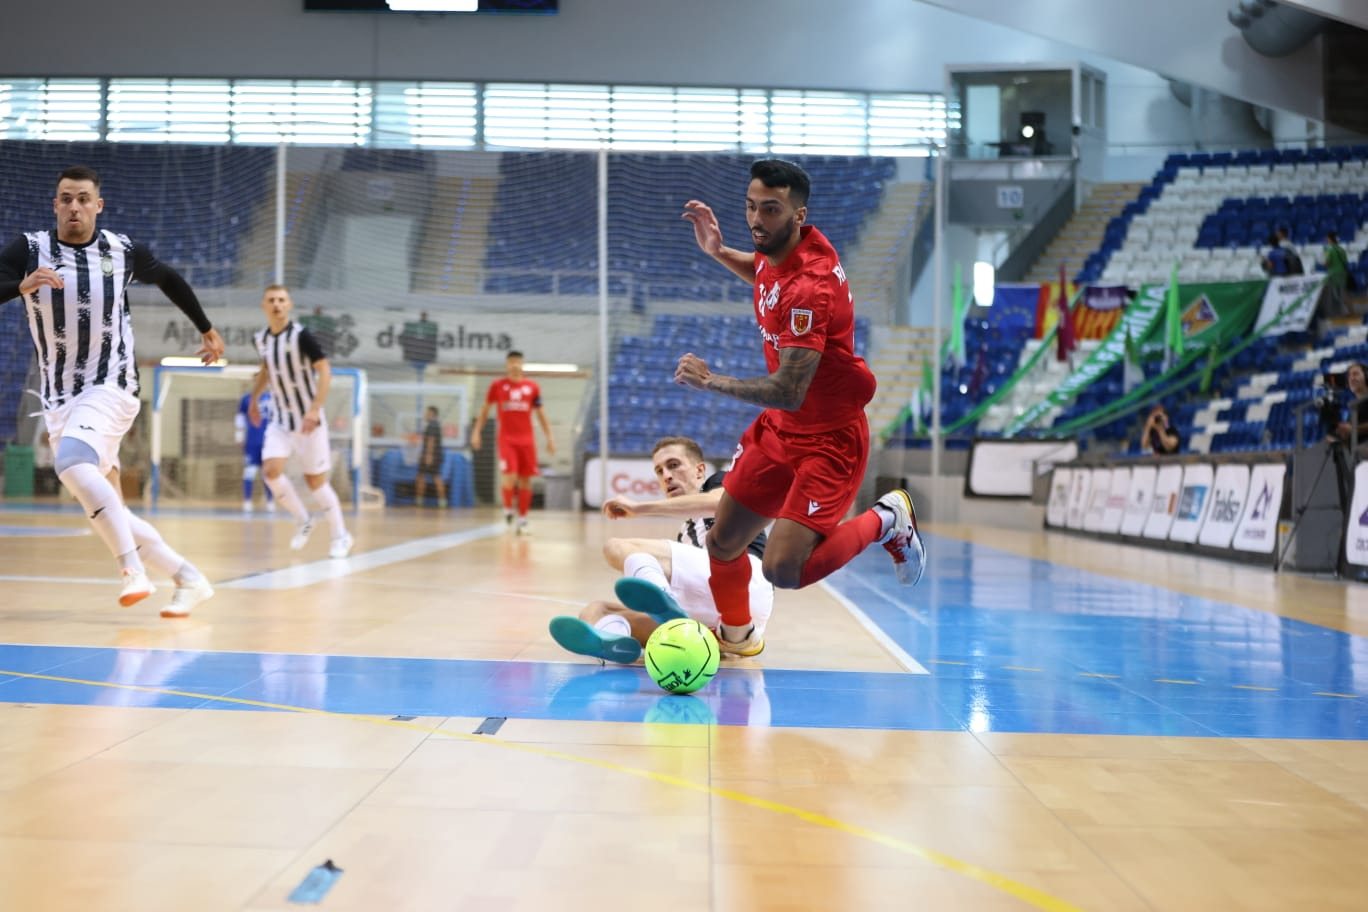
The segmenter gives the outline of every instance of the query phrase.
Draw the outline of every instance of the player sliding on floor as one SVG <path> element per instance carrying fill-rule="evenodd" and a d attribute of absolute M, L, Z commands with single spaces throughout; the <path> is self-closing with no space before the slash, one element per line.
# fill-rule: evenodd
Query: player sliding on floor
<path fill-rule="evenodd" d="M 675 540 L 612 538 L 605 543 L 604 554 L 610 565 L 626 574 L 614 587 L 620 601 L 595 601 L 586 606 L 577 617 L 561 616 L 550 620 L 551 637 L 570 652 L 627 664 L 636 661 L 652 631 L 664 621 L 689 616 L 713 629 L 720 621 L 708 583 L 709 560 L 704 546 L 722 490 L 723 472 L 711 473 L 698 443 L 687 437 L 667 437 L 657 441 L 652 450 L 653 471 L 666 499 L 640 502 L 622 496 L 604 502 L 603 513 L 613 519 L 645 516 L 685 518 Z M 762 633 L 772 610 L 773 588 L 759 572 L 767 538 L 762 531 L 748 546 L 748 559 L 755 564 L 749 591 L 752 618 Z"/>

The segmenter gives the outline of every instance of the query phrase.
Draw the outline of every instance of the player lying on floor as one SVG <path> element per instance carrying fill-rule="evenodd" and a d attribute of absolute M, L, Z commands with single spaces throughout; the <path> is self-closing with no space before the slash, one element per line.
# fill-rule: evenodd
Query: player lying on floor
<path fill-rule="evenodd" d="M 621 663 L 635 662 L 652 631 L 664 621 L 688 615 L 714 630 L 721 621 L 709 585 L 709 561 L 704 542 L 722 494 L 723 472 L 710 473 L 699 444 L 688 437 L 664 437 L 653 446 L 652 466 L 665 499 L 639 502 L 625 497 L 612 497 L 603 504 L 603 513 L 613 519 L 643 516 L 685 518 L 676 539 L 611 538 L 604 545 L 604 555 L 610 565 L 626 574 L 614 586 L 619 601 L 595 601 L 586 606 L 577 617 L 561 616 L 551 619 L 548 629 L 558 644 L 574 653 Z M 752 617 L 758 631 L 764 630 L 773 606 L 773 586 L 765 579 L 761 565 L 767 536 L 762 531 L 747 549 L 753 564 L 750 591 Z"/>

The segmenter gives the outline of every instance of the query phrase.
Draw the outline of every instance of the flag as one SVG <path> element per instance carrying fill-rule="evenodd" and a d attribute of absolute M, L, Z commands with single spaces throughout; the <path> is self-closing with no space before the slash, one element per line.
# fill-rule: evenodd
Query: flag
<path fill-rule="evenodd" d="M 927 426 L 925 419 L 934 406 L 934 372 L 929 359 L 923 356 L 921 384 L 914 395 L 912 406 L 914 414 L 914 427 L 919 433 L 925 431 Z"/>
<path fill-rule="evenodd" d="M 1139 365 L 1141 362 L 1141 355 L 1131 332 L 1131 328 L 1128 323 L 1125 327 L 1124 342 L 1125 360 L 1130 364 Z"/>
<path fill-rule="evenodd" d="M 1208 350 L 1206 363 L 1204 366 L 1200 383 L 1200 392 L 1204 393 L 1209 392 L 1212 383 L 1214 367 L 1215 367 L 1219 358 L 1220 348 L 1220 342 L 1218 341 Z"/>
<path fill-rule="evenodd" d="M 1178 261 L 1175 257 L 1171 273 L 1169 284 L 1165 294 L 1165 312 L 1166 316 L 1165 333 L 1166 357 L 1168 366 L 1172 366 L 1181 356 L 1183 345 L 1183 334 L 1178 276 Z"/>
<path fill-rule="evenodd" d="M 964 335 L 964 324 L 966 313 L 966 303 L 963 290 L 961 267 L 957 262 L 953 278 L 952 289 L 953 319 L 946 360 L 959 368 L 964 366 L 966 362 Z"/>
<path fill-rule="evenodd" d="M 1059 284 L 1056 300 L 1056 304 L 1059 314 L 1057 325 L 1057 360 L 1061 362 L 1068 360 L 1068 355 L 1076 348 L 1074 326 L 1069 313 L 1069 292 L 1064 262 L 1061 260 Z"/>

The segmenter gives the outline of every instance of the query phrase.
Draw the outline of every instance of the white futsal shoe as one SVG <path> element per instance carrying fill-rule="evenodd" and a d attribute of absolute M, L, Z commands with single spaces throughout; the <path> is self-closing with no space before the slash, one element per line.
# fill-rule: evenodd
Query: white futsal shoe
<path fill-rule="evenodd" d="M 206 578 L 201 577 L 194 582 L 176 587 L 169 605 L 161 610 L 160 616 L 164 618 L 183 618 L 188 617 L 192 609 L 215 595 L 214 590 Z"/>
<path fill-rule="evenodd" d="M 314 519 L 311 517 L 298 525 L 296 531 L 290 541 L 290 549 L 297 551 L 303 549 L 307 543 L 314 528 Z"/>
<path fill-rule="evenodd" d="M 881 496 L 875 504 L 892 514 L 893 520 L 888 530 L 879 541 L 892 558 L 897 579 L 903 585 L 915 585 L 921 578 L 925 565 L 925 548 L 916 524 L 915 514 L 910 496 L 906 490 L 898 489 Z"/>
<path fill-rule="evenodd" d="M 354 538 L 348 533 L 344 533 L 342 536 L 332 539 L 330 546 L 329 553 L 330 557 L 336 559 L 346 558 L 351 551 L 354 545 Z"/>
<path fill-rule="evenodd" d="M 123 583 L 118 600 L 121 606 L 128 607 L 146 598 L 155 592 L 155 588 L 148 578 L 144 570 L 124 570 L 122 575 Z"/>

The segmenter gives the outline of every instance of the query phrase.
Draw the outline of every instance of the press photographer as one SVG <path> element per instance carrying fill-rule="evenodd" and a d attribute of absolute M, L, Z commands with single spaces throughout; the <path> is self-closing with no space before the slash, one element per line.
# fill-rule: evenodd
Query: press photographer
<path fill-rule="evenodd" d="M 1356 361 L 1342 373 L 1331 373 L 1324 375 L 1326 392 L 1319 404 L 1321 424 L 1327 438 L 1349 446 L 1354 435 L 1354 424 L 1357 424 L 1357 440 L 1360 445 L 1368 441 L 1368 399 L 1363 398 L 1368 394 L 1368 381 L 1365 377 L 1365 365 Z"/>

